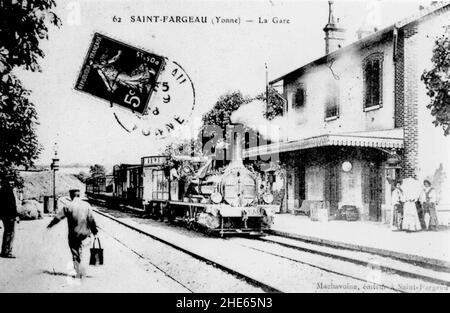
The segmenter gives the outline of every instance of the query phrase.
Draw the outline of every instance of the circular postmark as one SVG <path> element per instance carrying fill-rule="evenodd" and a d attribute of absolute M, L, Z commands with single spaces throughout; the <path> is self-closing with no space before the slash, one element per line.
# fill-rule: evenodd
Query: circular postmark
<path fill-rule="evenodd" d="M 138 132 L 145 136 L 153 136 L 157 138 L 165 138 L 166 136 L 187 124 L 195 107 L 195 90 L 193 82 L 182 66 L 178 62 L 165 58 L 165 62 L 158 79 L 155 84 L 151 98 L 145 111 L 141 114 L 113 106 L 113 113 L 116 120 L 122 128 L 128 132 Z"/>

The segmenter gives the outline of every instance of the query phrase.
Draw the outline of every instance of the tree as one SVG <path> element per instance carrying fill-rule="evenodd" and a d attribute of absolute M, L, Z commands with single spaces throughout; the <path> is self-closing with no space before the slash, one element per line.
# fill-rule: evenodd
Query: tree
<path fill-rule="evenodd" d="M 285 101 L 281 95 L 273 88 L 269 87 L 268 90 L 268 105 L 264 107 L 263 115 L 268 121 L 272 120 L 276 117 L 278 116 L 282 116 L 284 111 Z M 255 98 L 262 101 L 266 101 L 266 93 L 262 93 Z"/>
<path fill-rule="evenodd" d="M 167 145 L 164 150 L 164 155 L 171 156 L 201 156 L 202 152 L 198 144 L 195 140 L 185 139 L 171 142 Z"/>
<path fill-rule="evenodd" d="M 433 123 L 436 127 L 439 126 L 443 127 L 445 137 L 450 134 L 450 64 L 450 30 L 448 27 L 445 33 L 436 40 L 433 50 L 433 55 L 431 60 L 433 64 L 432 70 L 424 71 L 421 77 L 427 88 L 427 95 L 431 98 L 431 102 L 426 107 L 431 110 L 431 115 L 435 117 Z"/>
<path fill-rule="evenodd" d="M 239 90 L 221 95 L 211 110 L 204 115 L 202 119 L 203 124 L 200 131 L 200 141 L 207 155 L 212 145 L 213 150 L 212 153 L 215 154 L 217 160 L 225 160 L 226 157 L 224 148 L 229 150 L 229 154 L 230 156 L 233 148 L 232 146 L 223 145 L 223 143 L 230 143 L 232 138 L 229 138 L 228 127 L 233 124 L 231 120 L 231 115 L 243 105 L 249 103 L 252 99 L 243 95 Z M 256 131 L 243 124 L 242 130 L 246 133 L 246 138 L 243 138 L 243 148 L 250 142 L 257 142 L 258 135 Z M 239 127 L 235 130 L 239 131 Z"/>
<path fill-rule="evenodd" d="M 266 102 L 266 93 L 262 93 L 254 98 L 243 96 L 239 90 L 221 95 L 211 110 L 204 115 L 202 119 L 203 124 L 200 133 L 202 145 L 205 147 L 205 142 L 214 138 L 214 134 L 217 130 L 222 132 L 221 136 L 225 142 L 229 142 L 230 138 L 227 138 L 226 127 L 232 124 L 231 115 L 242 106 L 256 99 Z M 285 101 L 281 95 L 273 88 L 268 88 L 269 105 L 263 109 L 263 112 L 255 112 L 255 114 L 261 114 L 268 120 L 272 120 L 277 116 L 281 116 L 283 113 Z M 260 144 L 263 138 L 258 132 L 247 125 L 243 125 L 246 136 L 243 143 L 245 149 L 255 144 Z M 216 147 L 221 146 L 220 142 L 214 142 Z M 208 127 L 212 125 L 216 127 Z"/>
<path fill-rule="evenodd" d="M 35 71 L 41 71 L 40 67 L 38 63 L 39 58 L 43 58 L 45 54 L 39 47 L 40 39 L 48 39 L 48 29 L 46 25 L 48 21 L 52 24 L 60 27 L 61 21 L 52 10 L 56 5 L 54 0 L 10 0 L 0 0 L 0 51 L 2 55 L 0 59 L 6 72 L 10 72 L 13 67 L 24 67 L 28 70 Z"/>
<path fill-rule="evenodd" d="M 96 165 L 90 166 L 90 170 L 89 172 L 91 177 L 105 176 L 106 173 L 105 168 L 104 166 L 99 164 L 94 164 Z"/>
<path fill-rule="evenodd" d="M 226 126 L 231 124 L 231 117 L 232 113 L 238 109 L 242 105 L 249 102 L 250 99 L 248 97 L 244 97 L 240 91 L 234 91 L 229 93 L 221 95 L 211 110 L 206 113 L 202 118 L 203 126 L 209 125 L 213 125 L 218 126 L 225 130 Z"/>
<path fill-rule="evenodd" d="M 54 0 L 43 0 L 25 1 L 15 0 L 8 1 L 0 0 L 0 139 L 0 177 L 15 181 L 16 186 L 20 187 L 22 182 L 17 172 L 17 167 L 31 167 L 41 151 L 35 131 L 37 123 L 37 114 L 33 104 L 28 99 L 30 92 L 23 87 L 19 79 L 11 73 L 15 67 L 23 67 L 27 70 L 40 71 L 38 59 L 44 57 L 44 53 L 39 47 L 40 39 L 48 39 L 48 29 L 46 24 L 49 20 L 52 25 L 60 26 L 60 19 L 51 10 L 55 5 Z"/>
<path fill-rule="evenodd" d="M 20 185 L 21 181 L 14 169 L 20 166 L 30 167 L 42 148 L 39 146 L 35 130 L 35 126 L 37 123 L 37 114 L 33 104 L 28 99 L 29 91 L 25 90 L 19 80 L 11 75 L 5 77 L 0 83 L 0 150 L 0 175 L 14 181 Z"/>

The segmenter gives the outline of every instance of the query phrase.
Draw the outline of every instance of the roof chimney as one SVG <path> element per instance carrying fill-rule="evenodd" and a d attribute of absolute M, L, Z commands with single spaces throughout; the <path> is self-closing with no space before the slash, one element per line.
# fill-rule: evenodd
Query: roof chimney
<path fill-rule="evenodd" d="M 366 15 L 362 24 L 357 31 L 357 36 L 358 40 L 359 40 L 366 36 L 378 31 L 380 29 L 381 21 L 381 15 L 380 0 L 372 0 L 366 2 Z"/>
<path fill-rule="evenodd" d="M 335 20 L 333 11 L 333 7 L 334 1 L 328 1 L 329 7 L 329 11 L 328 22 L 323 30 L 325 33 L 325 53 L 328 54 L 342 47 L 344 43 L 345 39 L 345 29 L 339 27 L 338 22 L 339 24 L 339 19 Z"/>

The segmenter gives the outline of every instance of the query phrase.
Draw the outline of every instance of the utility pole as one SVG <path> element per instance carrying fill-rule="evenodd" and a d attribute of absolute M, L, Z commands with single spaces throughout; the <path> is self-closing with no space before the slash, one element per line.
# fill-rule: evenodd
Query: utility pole
<path fill-rule="evenodd" d="M 269 109 L 269 90 L 268 75 L 268 71 L 267 62 L 265 62 L 266 85 L 266 113 Z"/>
<path fill-rule="evenodd" d="M 58 171 L 59 167 L 59 159 L 57 155 L 58 153 L 57 149 L 57 145 L 55 142 L 54 151 L 54 158 L 52 159 L 51 168 L 53 176 L 53 211 L 55 212 L 57 208 L 56 191 L 56 171 Z"/>

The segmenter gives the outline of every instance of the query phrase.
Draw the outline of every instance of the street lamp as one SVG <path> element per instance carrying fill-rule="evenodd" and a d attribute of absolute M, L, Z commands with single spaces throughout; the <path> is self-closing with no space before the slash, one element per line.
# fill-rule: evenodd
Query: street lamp
<path fill-rule="evenodd" d="M 59 167 L 59 161 L 57 148 L 57 144 L 55 142 L 54 151 L 54 157 L 53 160 L 52 158 L 51 169 L 53 173 L 53 211 L 55 212 L 57 207 L 56 192 L 56 171 L 58 171 Z"/>

